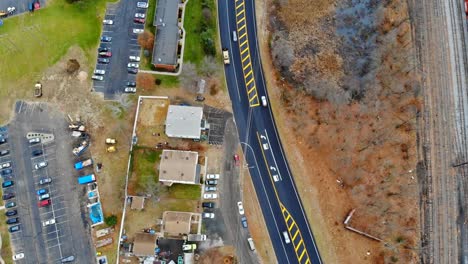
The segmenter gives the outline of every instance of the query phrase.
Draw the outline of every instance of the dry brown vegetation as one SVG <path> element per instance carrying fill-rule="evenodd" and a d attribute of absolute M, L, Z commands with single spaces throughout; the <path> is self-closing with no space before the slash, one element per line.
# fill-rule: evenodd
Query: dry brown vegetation
<path fill-rule="evenodd" d="M 413 263 L 418 261 L 419 228 L 418 186 L 415 172 L 416 162 L 416 118 L 420 111 L 421 103 L 419 96 L 419 77 L 413 70 L 413 46 L 406 2 L 402 0 L 313 1 L 299 0 L 275 1 L 269 10 L 271 59 L 278 72 L 272 94 L 279 99 L 282 111 L 275 111 L 280 120 L 282 138 L 292 143 L 285 146 L 296 175 L 313 175 L 306 178 L 295 177 L 325 261 L 331 263 Z M 351 222 L 352 226 L 382 239 L 383 243 L 376 242 L 345 230 L 342 223 L 348 212 L 354 207 L 357 211 Z"/>

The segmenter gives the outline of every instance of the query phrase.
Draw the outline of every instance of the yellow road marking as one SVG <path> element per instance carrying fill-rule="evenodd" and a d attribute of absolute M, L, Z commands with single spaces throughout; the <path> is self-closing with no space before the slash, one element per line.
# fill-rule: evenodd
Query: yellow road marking
<path fill-rule="evenodd" d="M 250 70 L 245 76 L 246 80 L 252 73 L 252 70 Z M 253 80 L 253 77 L 252 78 Z"/>
<path fill-rule="evenodd" d="M 249 99 L 249 103 L 250 102 L 256 98 L 257 96 L 257 94 L 256 94 L 251 98 Z"/>
<path fill-rule="evenodd" d="M 237 17 L 245 13 L 245 9 L 243 9 L 237 13 L 236 16 Z"/>
<path fill-rule="evenodd" d="M 246 55 L 244 59 L 242 59 L 242 64 L 248 59 L 249 59 L 250 56 L 248 54 L 247 57 Z"/>
<path fill-rule="evenodd" d="M 300 246 L 301 246 L 303 242 L 302 238 L 296 247 L 295 246 L 295 251 L 297 251 Z"/>
<path fill-rule="evenodd" d="M 237 24 L 238 24 L 242 23 L 245 19 L 245 17 L 244 15 L 241 19 L 237 20 Z"/>
<path fill-rule="evenodd" d="M 299 230 L 298 228 L 292 238 L 293 242 L 299 233 Z"/>
<path fill-rule="evenodd" d="M 243 71 L 245 71 L 248 67 L 252 66 L 251 65 L 250 61 L 246 66 L 243 67 Z"/>
<path fill-rule="evenodd" d="M 308 258 L 305 263 L 306 264 L 312 263 L 311 262 L 309 258 Z"/>
<path fill-rule="evenodd" d="M 248 92 L 249 95 L 256 87 L 254 85 Z"/>
<path fill-rule="evenodd" d="M 247 51 L 249 51 L 249 47 L 245 48 L 242 52 L 241 50 L 241 55 L 242 55 Z"/>
<path fill-rule="evenodd" d="M 238 28 L 238 32 L 239 32 L 245 28 L 246 26 L 245 22 L 241 27 Z"/>
<path fill-rule="evenodd" d="M 245 36 L 247 35 L 247 31 L 245 31 L 239 38 L 241 39 Z"/>
<path fill-rule="evenodd" d="M 255 80 L 252 78 L 251 77 L 250 81 L 247 82 L 246 85 L 248 87 L 250 83 L 251 83 Z M 255 87 L 255 86 L 254 85 L 254 87 Z M 250 94 L 250 91 L 249 92 Z"/>
<path fill-rule="evenodd" d="M 307 250 L 303 250 L 301 255 L 299 256 L 299 260 L 300 262 L 303 257 L 306 251 Z"/>
<path fill-rule="evenodd" d="M 287 222 L 291 217 L 291 215 L 289 213 L 285 220 Z"/>
<path fill-rule="evenodd" d="M 248 41 L 248 39 L 247 39 L 241 43 L 240 46 L 241 47 L 247 43 Z M 248 48 L 248 47 L 247 46 L 247 48 Z"/>
<path fill-rule="evenodd" d="M 243 6 L 244 6 L 244 1 L 243 1 L 238 5 L 236 6 L 236 10 Z"/>

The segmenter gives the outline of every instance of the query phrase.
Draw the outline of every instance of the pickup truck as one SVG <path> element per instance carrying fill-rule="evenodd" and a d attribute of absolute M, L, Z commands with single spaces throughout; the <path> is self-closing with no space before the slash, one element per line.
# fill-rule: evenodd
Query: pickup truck
<path fill-rule="evenodd" d="M 90 175 L 83 176 L 78 178 L 78 183 L 81 184 L 85 184 L 90 183 L 95 181 L 96 179 L 94 174 L 88 174 Z"/>
<path fill-rule="evenodd" d="M 86 160 L 77 162 L 74 166 L 76 170 L 80 170 L 84 168 L 84 167 L 91 166 L 93 164 L 93 160 L 92 159 L 88 159 Z"/>
<path fill-rule="evenodd" d="M 224 48 L 222 51 L 224 64 L 227 65 L 231 64 L 230 63 L 229 52 L 227 48 Z"/>

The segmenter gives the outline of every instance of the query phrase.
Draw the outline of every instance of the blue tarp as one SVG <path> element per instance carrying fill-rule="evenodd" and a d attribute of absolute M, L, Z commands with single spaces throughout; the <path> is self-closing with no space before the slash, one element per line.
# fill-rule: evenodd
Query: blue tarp
<path fill-rule="evenodd" d="M 103 222 L 103 217 L 102 208 L 100 203 L 96 203 L 90 207 L 90 217 L 93 224 L 95 224 Z"/>

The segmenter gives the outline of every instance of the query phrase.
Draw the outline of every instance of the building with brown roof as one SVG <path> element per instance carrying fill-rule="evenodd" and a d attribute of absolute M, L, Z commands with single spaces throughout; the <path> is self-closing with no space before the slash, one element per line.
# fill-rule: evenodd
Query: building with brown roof
<path fill-rule="evenodd" d="M 163 232 L 169 236 L 180 236 L 186 234 L 191 234 L 191 229 L 192 221 L 199 221 L 200 215 L 201 214 L 197 214 L 189 212 L 167 211 L 163 213 Z"/>
<path fill-rule="evenodd" d="M 133 247 L 133 251 L 134 255 L 138 257 L 149 256 L 155 255 L 155 251 L 156 245 L 157 235 L 153 234 L 145 233 L 137 233 L 134 240 Z"/>
<path fill-rule="evenodd" d="M 166 185 L 170 186 L 174 183 L 189 184 L 199 184 L 200 180 L 200 166 L 198 163 L 198 153 L 191 151 L 169 150 L 163 150 L 161 157 L 159 168 L 159 181 Z"/>

